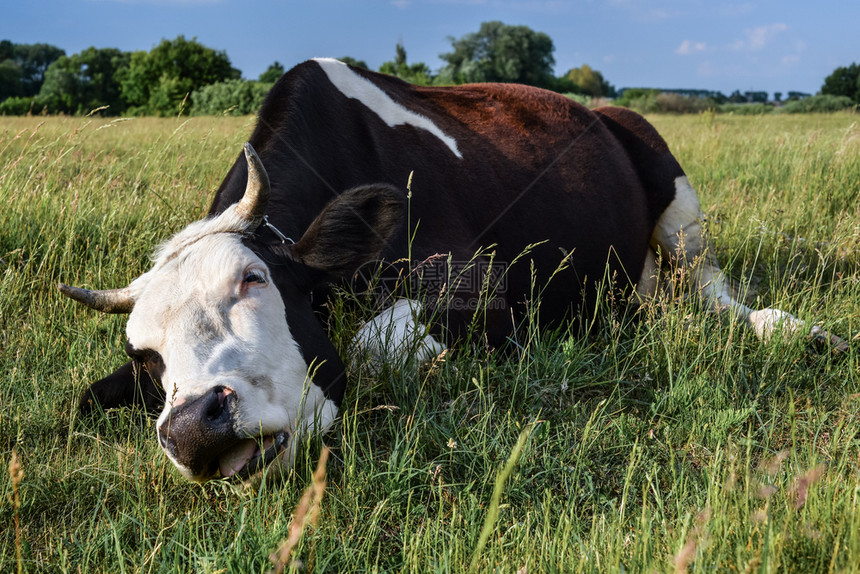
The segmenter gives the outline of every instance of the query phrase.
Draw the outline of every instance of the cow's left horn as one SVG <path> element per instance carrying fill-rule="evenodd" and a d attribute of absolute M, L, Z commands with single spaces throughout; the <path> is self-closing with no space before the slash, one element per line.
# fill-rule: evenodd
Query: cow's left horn
<path fill-rule="evenodd" d="M 250 143 L 245 143 L 244 150 L 248 166 L 248 176 L 246 189 L 242 198 L 236 207 L 236 213 L 252 227 L 259 226 L 266 212 L 270 191 L 270 182 L 266 171 L 258 155 Z"/>
<path fill-rule="evenodd" d="M 68 297 L 85 305 L 93 309 L 106 313 L 113 313 L 117 314 L 128 313 L 132 311 L 134 304 L 134 300 L 130 293 L 128 288 L 115 289 L 109 290 L 90 290 L 66 285 L 61 283 L 57 286 L 61 292 Z"/>

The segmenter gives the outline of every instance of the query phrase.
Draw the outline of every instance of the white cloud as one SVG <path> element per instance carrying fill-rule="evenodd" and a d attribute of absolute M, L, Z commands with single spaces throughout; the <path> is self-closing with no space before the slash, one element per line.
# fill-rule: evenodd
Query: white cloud
<path fill-rule="evenodd" d="M 684 40 L 681 44 L 675 51 L 676 54 L 683 55 L 688 55 L 699 52 L 704 52 L 707 48 L 707 44 L 704 42 L 692 42 L 688 40 Z"/>
<path fill-rule="evenodd" d="M 773 41 L 779 34 L 788 30 L 788 26 L 783 23 L 776 23 L 745 30 L 745 39 L 736 40 L 729 45 L 730 49 L 737 51 L 744 50 L 756 51 L 762 49 Z"/>

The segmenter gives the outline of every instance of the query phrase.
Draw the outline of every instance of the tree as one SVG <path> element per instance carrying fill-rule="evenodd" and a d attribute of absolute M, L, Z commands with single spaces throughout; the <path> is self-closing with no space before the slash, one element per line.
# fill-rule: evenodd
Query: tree
<path fill-rule="evenodd" d="M 45 72 L 49 65 L 65 54 L 64 50 L 46 43 L 28 44 L 15 44 L 8 40 L 2 40 L 0 44 L 0 99 L 13 96 L 31 97 L 39 93 L 44 77 Z"/>
<path fill-rule="evenodd" d="M 760 91 L 744 91 L 744 97 L 748 103 L 766 103 L 768 99 L 768 92 Z"/>
<path fill-rule="evenodd" d="M 43 43 L 29 45 L 19 44 L 15 46 L 15 54 L 17 61 L 21 64 L 22 74 L 21 78 L 23 95 L 27 96 L 36 95 L 40 90 L 44 77 L 45 72 L 49 65 L 65 54 L 65 51 L 57 47 Z"/>
<path fill-rule="evenodd" d="M 728 103 L 747 103 L 747 97 L 738 90 L 734 90 L 728 98 Z"/>
<path fill-rule="evenodd" d="M 11 58 L 0 60 L 0 101 L 21 95 L 21 80 L 22 72 L 20 66 L 15 63 Z"/>
<path fill-rule="evenodd" d="M 366 69 L 370 69 L 365 61 L 356 59 L 348 56 L 343 56 L 345 57 L 339 58 L 340 61 L 347 64 L 351 66 Z"/>
<path fill-rule="evenodd" d="M 139 111 L 161 115 L 171 115 L 179 112 L 182 102 L 189 102 L 188 96 L 195 90 L 203 86 L 240 77 L 240 72 L 233 68 L 225 52 L 213 50 L 197 42 L 195 38 L 187 40 L 181 35 L 174 40 L 164 40 L 149 52 L 138 51 L 132 54 L 127 71 L 120 76 L 122 97 L 133 106 L 137 106 Z"/>
<path fill-rule="evenodd" d="M 572 69 L 567 72 L 563 78 L 566 78 L 574 88 L 571 91 L 588 95 L 595 97 L 613 97 L 615 94 L 615 89 L 605 80 L 600 72 L 591 68 L 588 64 L 583 64 L 581 67 Z"/>
<path fill-rule="evenodd" d="M 498 21 L 483 22 L 478 32 L 467 34 L 459 39 L 449 38 L 452 44 L 453 51 L 439 55 L 448 64 L 440 72 L 440 79 L 445 82 L 461 83 L 470 82 L 513 82 L 545 87 L 550 87 L 556 82 L 551 71 L 555 62 L 553 56 L 554 46 L 550 37 L 544 33 L 536 32 L 525 26 L 510 26 Z"/>
<path fill-rule="evenodd" d="M 194 115 L 231 115 L 236 116 L 253 114 L 258 111 L 265 97 L 271 88 L 272 84 L 268 82 L 235 80 L 236 79 L 201 87 L 192 94 Z"/>
<path fill-rule="evenodd" d="M 258 81 L 262 83 L 275 83 L 285 72 L 283 65 L 276 61 L 271 65 L 259 76 Z"/>
<path fill-rule="evenodd" d="M 823 95 L 845 96 L 850 98 L 856 103 L 860 103 L 860 65 L 853 63 L 849 66 L 845 67 L 839 67 L 831 74 L 826 78 L 820 92 Z"/>
<path fill-rule="evenodd" d="M 108 106 L 107 114 L 118 114 L 125 110 L 125 103 L 120 94 L 120 85 L 117 77 L 121 76 L 129 65 L 131 54 L 114 48 L 99 49 L 92 47 L 70 57 L 62 56 L 49 66 L 45 74 L 45 79 L 39 94 L 39 99 L 52 112 L 85 113 L 100 107 Z"/>
<path fill-rule="evenodd" d="M 10 59 L 14 59 L 14 44 L 9 40 L 3 39 L 5 40 L 0 41 L 0 62 Z"/>
<path fill-rule="evenodd" d="M 410 65 L 407 62 L 407 54 L 402 42 L 398 42 L 396 46 L 395 61 L 387 61 L 382 64 L 379 69 L 380 72 L 396 76 L 410 83 L 421 85 L 428 85 L 432 83 L 433 79 L 431 70 L 425 63 L 421 62 Z"/>

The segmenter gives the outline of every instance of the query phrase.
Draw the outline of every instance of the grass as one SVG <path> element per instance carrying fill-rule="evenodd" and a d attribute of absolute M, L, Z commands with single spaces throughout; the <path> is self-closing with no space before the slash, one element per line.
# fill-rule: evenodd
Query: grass
<path fill-rule="evenodd" d="M 130 408 L 79 421 L 75 412 L 76 399 L 88 384 L 122 363 L 124 318 L 90 312 L 58 295 L 57 281 L 96 287 L 122 286 L 145 269 L 155 244 L 206 212 L 210 199 L 252 128 L 248 118 L 143 119 L 1 118 L 0 131 L 0 437 L 4 473 L 0 514 L 0 571 L 97 572 L 265 572 L 291 532 L 291 520 L 325 443 L 332 448 L 316 526 L 310 523 L 280 567 L 320 572 L 860 572 L 860 360 L 856 346 L 845 357 L 808 353 L 802 340 L 758 342 L 750 329 L 702 311 L 694 300 L 655 301 L 634 317 L 606 306 L 586 337 L 532 333 L 512 357 L 469 349 L 429 370 L 353 376 L 336 432 L 306 444 L 289 479 L 254 491 L 219 483 L 195 485 L 184 482 L 159 450 L 149 415 Z M 860 132 L 856 115 L 739 117 L 706 115 L 653 118 L 699 190 L 719 257 L 734 278 L 751 287 L 743 294 L 753 306 L 779 306 L 848 338 L 860 331 Z M 360 318 L 345 315 L 332 337 L 343 346 Z M 20 471 L 9 467 L 14 451 Z"/>

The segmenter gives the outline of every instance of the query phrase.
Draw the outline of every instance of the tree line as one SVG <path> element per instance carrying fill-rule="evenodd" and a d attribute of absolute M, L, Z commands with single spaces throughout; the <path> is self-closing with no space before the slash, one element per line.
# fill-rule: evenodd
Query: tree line
<path fill-rule="evenodd" d="M 203 45 L 196 40 L 180 36 L 172 40 L 165 39 L 150 51 L 124 52 L 114 48 L 89 48 L 77 54 L 67 55 L 62 49 L 46 44 L 16 44 L 4 39 L 0 45 L 0 114 L 52 113 L 85 114 L 97 110 L 106 115 L 174 115 L 178 113 L 217 114 L 247 114 L 255 111 L 272 85 L 284 72 L 283 66 L 276 61 L 257 80 L 242 80 L 240 71 L 233 67 L 226 53 Z M 615 97 L 615 90 L 598 71 L 586 65 L 572 69 L 558 77 L 554 76 L 554 46 L 550 36 L 523 26 L 511 26 L 496 21 L 482 23 L 479 30 L 459 38 L 450 38 L 452 50 L 440 56 L 447 63 L 436 73 L 423 63 L 409 63 L 403 42 L 396 44 L 394 59 L 383 63 L 379 70 L 420 85 L 445 85 L 478 82 L 510 82 L 527 84 L 584 97 Z M 345 62 L 368 69 L 366 62 L 345 56 Z"/>
<path fill-rule="evenodd" d="M 172 40 L 164 39 L 150 51 L 124 52 L 114 48 L 89 48 L 69 57 L 62 49 L 46 44 L 15 44 L 8 40 L 0 41 L 0 115 L 39 113 L 87 114 L 97 110 L 104 115 L 253 114 L 274 82 L 286 71 L 277 61 L 255 80 L 242 79 L 240 71 L 233 67 L 226 53 L 203 45 L 196 40 L 180 36 Z M 384 62 L 378 70 L 420 85 L 447 85 L 478 82 L 507 82 L 527 84 L 560 92 L 586 103 L 594 98 L 616 98 L 616 103 L 646 111 L 682 112 L 745 104 L 767 105 L 767 92 L 733 92 L 729 97 L 717 92 L 695 90 L 616 89 L 596 70 L 585 64 L 555 77 L 554 43 L 548 35 L 525 26 L 515 26 L 495 21 L 481 23 L 479 30 L 459 38 L 449 37 L 451 51 L 439 55 L 445 64 L 436 72 L 423 62 L 409 63 L 403 42 L 397 43 L 393 60 Z M 789 91 L 788 104 L 803 100 L 806 106 L 839 109 L 860 104 L 860 65 L 836 69 L 826 80 L 818 97 Z M 368 69 L 367 63 L 351 57 L 342 57 L 344 62 Z M 776 93 L 778 104 L 783 94 Z"/>

